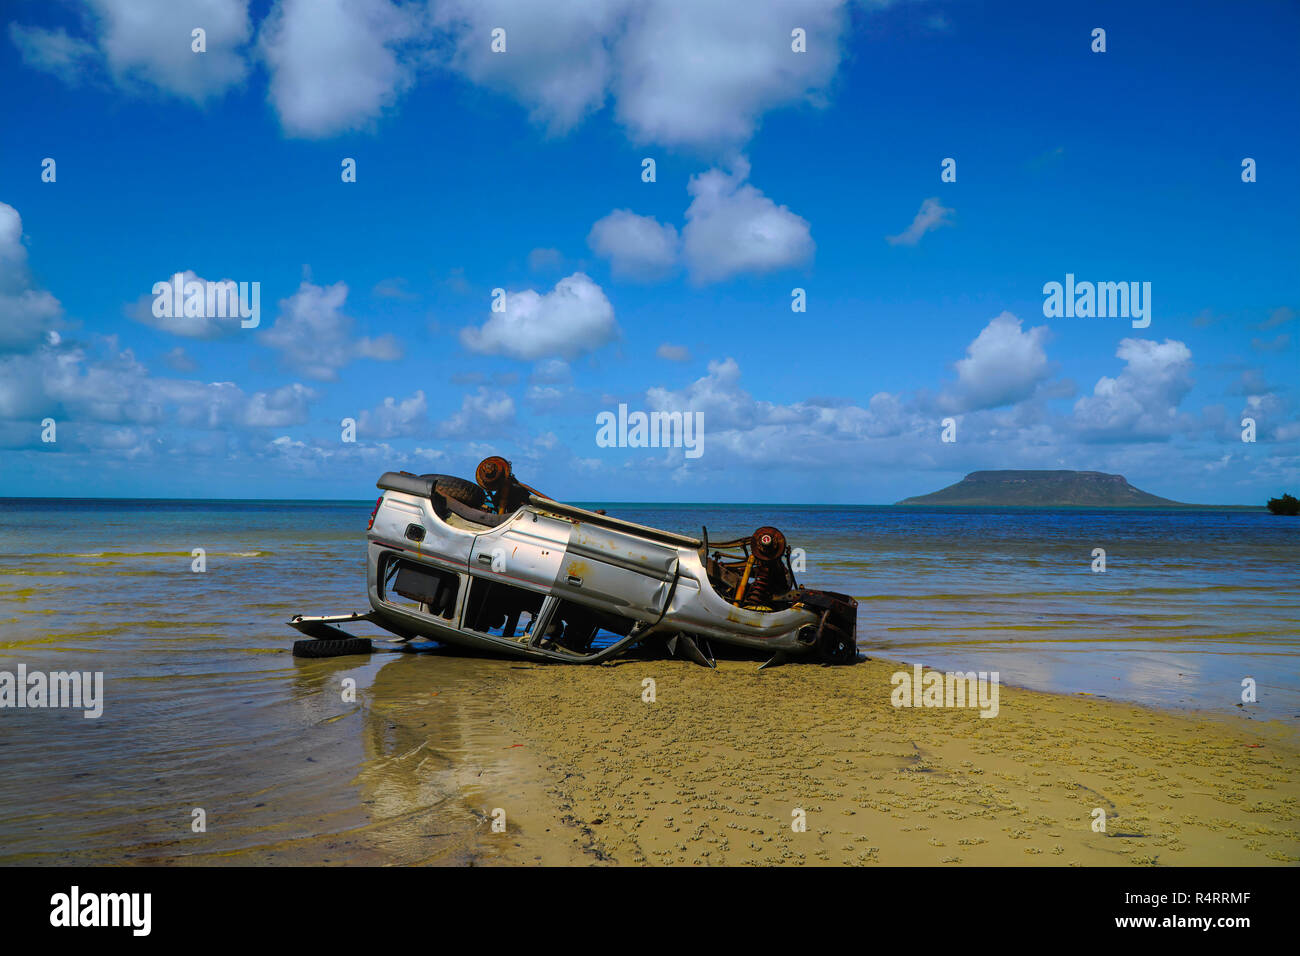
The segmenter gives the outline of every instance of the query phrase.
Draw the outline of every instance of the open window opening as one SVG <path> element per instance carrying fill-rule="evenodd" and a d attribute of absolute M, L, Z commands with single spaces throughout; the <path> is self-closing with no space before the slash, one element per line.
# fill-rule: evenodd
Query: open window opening
<path fill-rule="evenodd" d="M 584 654 L 602 650 L 629 635 L 638 622 L 630 618 L 560 600 L 547 625 L 545 637 L 541 643 L 543 647 L 553 646 L 580 654 Z"/>
<path fill-rule="evenodd" d="M 390 559 L 384 568 L 384 600 L 399 607 L 450 620 L 454 619 L 460 582 L 459 574 L 400 559 Z"/>
<path fill-rule="evenodd" d="M 468 592 L 464 626 L 469 629 L 490 635 L 523 641 L 529 639 L 544 599 L 542 594 L 482 578 L 473 578 Z"/>

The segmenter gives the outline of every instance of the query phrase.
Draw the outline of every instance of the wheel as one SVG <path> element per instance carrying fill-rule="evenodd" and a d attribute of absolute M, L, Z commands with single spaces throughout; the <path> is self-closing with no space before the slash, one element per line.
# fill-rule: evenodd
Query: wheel
<path fill-rule="evenodd" d="M 435 481 L 435 491 L 444 496 L 455 500 L 474 508 L 481 509 L 486 500 L 486 495 L 484 489 L 472 482 L 454 476 L 431 474 L 420 477 Z"/>
<path fill-rule="evenodd" d="M 343 639 L 307 639 L 294 641 L 292 656 L 304 658 L 321 658 L 372 653 L 372 639 L 364 638 L 350 637 Z"/>

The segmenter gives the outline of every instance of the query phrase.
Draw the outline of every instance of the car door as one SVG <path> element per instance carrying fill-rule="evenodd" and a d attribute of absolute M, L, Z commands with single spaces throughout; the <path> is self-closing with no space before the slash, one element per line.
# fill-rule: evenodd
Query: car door
<path fill-rule="evenodd" d="M 570 521 L 525 510 L 519 512 L 509 521 L 488 532 L 477 534 L 472 547 L 469 564 L 471 574 L 508 584 L 549 591 L 556 582 L 573 526 Z"/>
<path fill-rule="evenodd" d="M 678 569 L 677 549 L 630 534 L 586 522 L 575 522 L 568 540 L 562 567 L 553 591 L 558 596 L 626 616 L 653 621 L 664 613 Z"/>

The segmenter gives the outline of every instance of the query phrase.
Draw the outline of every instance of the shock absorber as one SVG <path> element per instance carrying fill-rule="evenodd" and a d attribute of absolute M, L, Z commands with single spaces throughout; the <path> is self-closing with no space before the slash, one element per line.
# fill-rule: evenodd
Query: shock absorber
<path fill-rule="evenodd" d="M 736 592 L 735 604 L 739 605 L 747 597 L 750 604 L 766 604 L 772 597 L 778 586 L 784 582 L 784 570 L 780 563 L 786 549 L 786 540 L 782 532 L 772 526 L 764 526 L 755 531 L 750 540 L 750 554 Z"/>

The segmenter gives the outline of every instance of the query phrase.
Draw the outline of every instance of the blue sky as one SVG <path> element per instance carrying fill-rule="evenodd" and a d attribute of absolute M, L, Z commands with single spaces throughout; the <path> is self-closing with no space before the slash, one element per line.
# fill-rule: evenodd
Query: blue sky
<path fill-rule="evenodd" d="M 366 498 L 382 470 L 468 474 L 485 454 L 503 454 L 530 485 L 569 499 L 887 503 L 987 468 L 1071 468 L 1119 472 L 1150 492 L 1192 502 L 1253 503 L 1300 486 L 1300 169 L 1299 8 L 1293 3 L 766 2 L 486 2 L 94 0 L 5 5 L 0 67 L 0 495 Z M 153 283 L 189 270 L 197 279 L 260 283 L 260 324 L 151 317 Z M 1127 318 L 1045 318 L 1043 283 L 1085 280 L 1151 283 L 1151 325 L 1134 329 Z M 703 450 L 598 447 L 596 415 L 618 408 L 703 413 Z M 191 27 L 205 27 L 207 52 L 191 51 Z M 806 290 L 807 312 L 791 312 L 792 289 Z M 806 53 L 791 51 L 793 28 L 807 31 Z M 506 52 L 491 52 L 493 28 L 506 29 Z M 956 442 L 941 442 L 942 419 L 956 420 Z M 341 162 L 356 159 L 357 182 L 342 182 Z M 940 181 L 944 158 L 956 159 L 956 182 Z M 342 441 L 342 419 L 357 420 L 356 442 Z M 1092 52 L 1094 27 L 1106 30 L 1106 52 Z M 1256 160 L 1257 181 L 1241 181 L 1245 157 Z M 1256 420 L 1256 442 L 1241 441 L 1246 416 Z M 656 160 L 656 181 L 641 181 L 644 158 Z M 43 159 L 55 159 L 56 181 L 42 182 Z M 506 313 L 490 311 L 496 288 L 505 290 Z M 42 441 L 44 419 L 56 421 L 56 442 Z"/>

